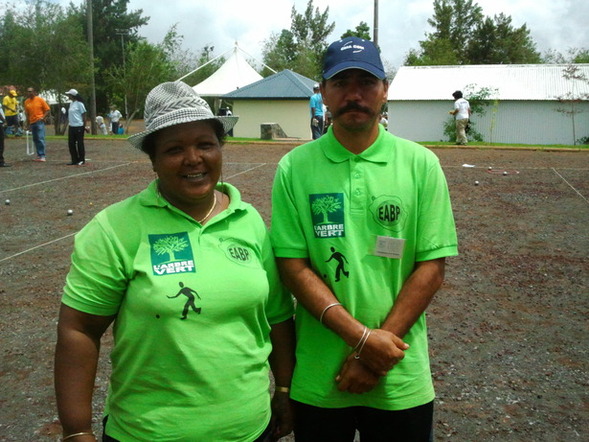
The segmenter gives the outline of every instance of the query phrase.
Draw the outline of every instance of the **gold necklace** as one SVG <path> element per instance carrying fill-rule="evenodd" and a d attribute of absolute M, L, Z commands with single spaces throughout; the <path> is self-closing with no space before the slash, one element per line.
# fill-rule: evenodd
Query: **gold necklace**
<path fill-rule="evenodd" d="M 214 193 L 214 197 L 213 202 L 209 210 L 205 216 L 200 220 L 197 220 L 197 222 L 201 224 L 208 219 L 211 214 L 216 206 L 217 202 L 217 199 L 215 191 Z"/>

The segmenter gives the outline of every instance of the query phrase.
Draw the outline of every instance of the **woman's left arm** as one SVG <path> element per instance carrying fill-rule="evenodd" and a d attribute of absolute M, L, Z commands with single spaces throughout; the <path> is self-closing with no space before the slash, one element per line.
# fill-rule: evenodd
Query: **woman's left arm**
<path fill-rule="evenodd" d="M 269 361 L 274 377 L 276 388 L 272 401 L 272 418 L 271 423 L 273 440 L 277 440 L 293 431 L 294 417 L 289 394 L 290 387 L 295 361 L 294 351 L 295 343 L 294 323 L 292 317 L 287 320 L 271 326 L 270 338 L 272 343 L 272 351 L 269 357 Z"/>

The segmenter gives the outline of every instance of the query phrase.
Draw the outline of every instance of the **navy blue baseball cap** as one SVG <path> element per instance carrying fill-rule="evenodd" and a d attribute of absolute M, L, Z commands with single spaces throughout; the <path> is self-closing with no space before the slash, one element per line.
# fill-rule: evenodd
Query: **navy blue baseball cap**
<path fill-rule="evenodd" d="M 340 72 L 349 69 L 361 69 L 368 72 L 381 80 L 386 78 L 386 76 L 378 49 L 371 41 L 362 39 L 357 37 L 347 37 L 331 44 L 328 48 L 324 59 L 323 74 L 323 78 L 327 80 Z"/>

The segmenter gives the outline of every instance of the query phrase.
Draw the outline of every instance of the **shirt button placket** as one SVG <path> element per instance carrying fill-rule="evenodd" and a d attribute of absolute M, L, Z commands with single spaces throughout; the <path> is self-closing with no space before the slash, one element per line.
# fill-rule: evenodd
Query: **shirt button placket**
<path fill-rule="evenodd" d="M 351 181 L 352 185 L 351 204 L 351 210 L 361 210 L 364 205 L 364 187 L 363 176 L 361 166 L 361 159 L 356 156 L 351 164 Z"/>

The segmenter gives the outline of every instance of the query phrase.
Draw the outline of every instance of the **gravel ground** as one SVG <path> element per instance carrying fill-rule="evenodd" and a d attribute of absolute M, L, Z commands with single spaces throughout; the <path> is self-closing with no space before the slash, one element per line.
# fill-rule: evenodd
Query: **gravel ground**
<path fill-rule="evenodd" d="M 437 393 L 435 420 L 436 440 L 475 441 L 589 441 L 589 357 L 588 353 L 589 277 L 589 152 L 552 152 L 536 150 L 438 149 L 433 150 L 440 158 L 450 186 L 459 234 L 461 256 L 448 260 L 446 282 L 428 310 L 432 365 Z M 97 211 L 142 189 L 154 177 L 147 159 L 122 141 L 87 140 L 88 166 L 67 167 L 68 155 L 65 141 L 49 141 L 47 164 L 34 163 L 24 152 L 24 140 L 7 140 L 6 158 L 14 167 L 0 171 L 0 301 L 2 305 L 0 327 L 0 441 L 57 441 L 60 434 L 52 388 L 52 362 L 59 300 L 75 234 Z M 277 160 L 293 145 L 226 145 L 224 179 L 240 187 L 245 199 L 256 206 L 267 221 L 270 213 L 269 194 Z M 105 337 L 95 398 L 97 428 L 107 385 L 110 336 Z"/>

